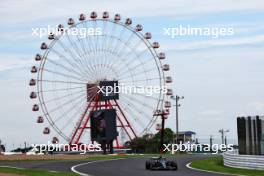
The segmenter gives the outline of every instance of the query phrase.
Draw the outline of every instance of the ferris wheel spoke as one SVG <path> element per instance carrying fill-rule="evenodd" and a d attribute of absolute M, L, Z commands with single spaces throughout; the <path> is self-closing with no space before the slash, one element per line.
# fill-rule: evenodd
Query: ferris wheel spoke
<path fill-rule="evenodd" d="M 106 31 L 108 24 L 107 26 L 108 22 L 107 24 L 106 20 L 104 20 L 103 23 L 102 35 L 100 36 L 104 37 L 105 35 L 105 31 L 106 33 L 105 29 Z M 105 42 L 102 42 L 101 47 L 101 52 L 103 50 Z"/>
<path fill-rule="evenodd" d="M 78 85 L 82 84 L 85 85 L 88 83 L 80 82 L 75 82 L 69 81 L 55 80 L 49 80 L 41 79 L 43 80 L 38 80 L 38 82 L 43 82 L 54 83 L 58 83 L 73 84 L 80 84 Z"/>
<path fill-rule="evenodd" d="M 132 100 L 127 97 L 123 97 L 125 100 L 126 98 L 127 103 L 128 101 L 130 105 L 133 105 L 133 108 L 137 111 L 135 112 L 140 112 L 138 113 L 143 114 L 150 120 L 150 119 L 147 114 L 143 111 L 145 109 L 139 108 L 136 106 L 135 105 L 134 101 L 130 101 Z"/>
<path fill-rule="evenodd" d="M 78 89 L 85 88 L 82 86 L 78 87 L 74 87 L 66 88 L 56 89 L 44 90 L 43 92 L 43 90 L 39 92 L 36 93 L 44 92 L 42 93 L 50 92 L 54 92 L 65 91 L 69 90 Z"/>
<path fill-rule="evenodd" d="M 137 43 L 132 47 L 129 48 L 131 48 L 130 53 L 126 54 L 123 49 L 123 51 L 120 51 L 122 52 L 118 55 L 122 57 L 125 55 L 128 55 L 129 56 L 134 52 L 135 52 L 140 45 L 140 44 L 142 41 L 142 39 L 139 39 Z"/>
<path fill-rule="evenodd" d="M 119 38 L 113 35 L 108 35 L 107 34 L 106 39 L 107 37 L 110 42 L 111 40 L 113 44 L 115 40 L 117 44 L 118 41 L 119 43 L 123 43 L 123 41 Z M 104 50 L 109 52 L 110 53 L 111 53 L 116 56 L 118 57 L 116 58 L 120 57 L 115 50 L 111 49 L 113 45 L 110 44 L 109 46 L 108 44 Z M 116 62 L 114 60 L 110 60 L 114 63 Z"/>
<path fill-rule="evenodd" d="M 152 59 L 148 59 L 144 62 L 141 62 L 138 64 L 132 67 L 131 70 L 135 70 L 140 66 L 142 66 L 146 64 L 151 61 L 154 61 Z M 126 72 L 121 72 L 120 75 L 124 74 Z"/>
<path fill-rule="evenodd" d="M 83 94 L 79 95 L 78 96 L 73 98 L 68 101 L 64 102 L 66 103 L 61 104 L 58 106 L 49 111 L 48 115 L 49 114 L 54 113 L 55 112 L 62 108 L 64 106 L 65 106 L 75 100 L 80 98 L 84 98 L 86 95 L 86 93 L 81 93 Z M 48 114 L 43 114 L 46 115 Z M 45 105 L 45 102 L 44 103 Z"/>
<path fill-rule="evenodd" d="M 92 48 L 89 42 L 88 43 L 88 39 L 86 38 L 90 37 L 86 35 L 83 39 L 86 44 L 84 45 L 88 47 L 89 54 L 91 51 L 92 53 Z M 87 29 L 87 27 L 86 22 L 82 22 L 82 27 L 86 29 Z"/>
<path fill-rule="evenodd" d="M 116 70 L 111 67 L 109 67 L 109 64 L 106 64 L 111 60 L 116 60 L 115 57 L 117 56 L 112 55 L 114 54 L 109 51 L 106 51 L 104 48 L 104 53 L 103 58 L 102 65 L 104 65 L 105 71 L 103 72 L 109 72 L 109 69 L 106 68 L 111 68 L 111 70 Z"/>
<path fill-rule="evenodd" d="M 78 69 L 82 75 L 87 75 L 86 71 L 82 69 L 84 68 L 80 67 L 83 65 L 78 62 L 80 61 L 78 61 L 70 50 L 68 50 L 61 44 L 62 47 L 66 54 L 67 52 L 75 62 L 73 63 L 69 61 L 71 59 L 66 59 L 68 58 L 64 56 L 65 62 L 66 60 L 71 66 L 72 64 L 73 68 L 78 68 Z M 52 51 L 53 51 L 59 55 L 63 56 L 62 54 L 61 54 L 53 48 L 52 47 Z M 62 42 L 57 42 L 60 43 Z"/>
<path fill-rule="evenodd" d="M 81 99 L 74 104 L 65 112 L 60 116 L 54 120 L 54 123 L 58 123 L 62 118 L 63 120 L 63 116 L 64 117 L 68 116 L 66 115 L 72 112 L 76 107 L 77 106 L 79 105 L 84 101 Z M 80 111 L 76 111 L 75 114 L 81 113 L 80 112 Z M 82 108 L 82 105 L 81 106 Z"/>
<path fill-rule="evenodd" d="M 123 47 L 122 47 L 118 50 L 117 51 L 117 55 L 121 55 L 121 52 L 123 52 L 125 48 L 125 46 L 129 46 L 131 42 L 132 37 L 135 35 L 132 31 L 126 42 L 125 41 Z"/>
<path fill-rule="evenodd" d="M 109 75 L 111 72 L 115 74 L 116 75 L 118 74 L 118 70 L 117 72 L 116 68 L 111 67 L 111 65 L 106 62 L 108 62 L 107 60 L 111 61 L 116 60 L 117 56 L 114 56 L 112 52 L 111 55 L 106 56 L 105 54 L 104 57 L 105 58 L 102 64 L 101 63 L 102 68 L 102 72 L 106 75 Z M 105 51 L 107 53 L 111 51 Z"/>
<path fill-rule="evenodd" d="M 64 125 L 63 125 L 61 129 L 64 130 L 70 125 L 72 124 L 72 121 L 74 117 L 75 119 L 77 115 L 80 114 L 81 110 L 83 109 L 83 105 L 80 105 L 78 109 L 72 116 L 72 117 L 68 119 Z"/>
<path fill-rule="evenodd" d="M 107 52 L 108 53 L 112 54 L 116 56 L 114 60 L 113 57 L 110 59 L 108 57 L 108 59 L 104 61 L 111 61 L 108 63 L 106 62 L 104 63 L 112 66 L 115 62 L 116 64 L 116 59 L 118 62 L 120 60 L 117 60 L 119 58 L 121 57 L 117 55 L 117 52 L 116 52 L 109 47 L 102 50 L 103 51 L 104 51 L 106 57 Z M 111 35 L 107 36 L 107 35 L 105 36 L 107 40 L 109 38 L 110 41 L 116 41 L 116 43 L 123 43 L 124 45 L 124 42 L 119 38 L 115 36 Z M 121 64 L 123 64 L 123 62 L 119 62 L 119 66 Z M 110 46 L 112 46 L 111 44 Z M 109 57 L 109 55 L 107 56 Z"/>
<path fill-rule="evenodd" d="M 64 128 L 63 127 L 59 129 L 56 124 L 57 124 L 59 120 L 61 120 L 63 116 L 61 117 L 59 118 L 61 119 L 57 118 L 56 120 L 49 119 L 50 125 L 53 127 L 57 128 L 57 130 L 60 134 L 64 135 L 64 138 L 68 138 L 68 136 L 66 136 L 63 132 Z M 77 106 L 73 106 L 72 108 L 69 109 L 72 110 L 74 109 L 74 107 L 78 106 L 79 103 L 80 105 L 81 101 L 78 101 L 75 105 Z M 76 111 L 72 117 L 76 117 L 76 116 L 79 112 L 80 111 Z M 63 113 L 65 114 L 66 117 L 68 113 L 70 113 L 70 112 L 67 113 Z M 79 110 L 81 110 L 82 105 L 81 105 Z M 66 125 L 69 125 L 67 122 Z"/>
<path fill-rule="evenodd" d="M 94 72 L 95 75 L 100 75 L 97 77 L 102 77 L 104 75 L 108 75 L 109 70 L 116 70 L 110 67 L 110 66 L 103 62 L 104 59 L 105 61 L 104 57 L 105 59 L 107 52 L 108 54 L 107 56 L 109 61 L 110 60 L 114 57 L 112 57 L 113 52 L 112 54 L 110 50 L 104 50 L 104 55 L 103 53 L 102 57 L 98 58 L 98 61 L 95 63 L 90 63 L 94 65 L 93 66 L 92 70 L 95 70 L 95 74 Z"/>
<path fill-rule="evenodd" d="M 76 56 L 72 51 L 72 48 L 74 47 L 66 47 L 63 43 L 62 45 L 62 41 L 61 43 L 59 39 L 58 41 L 60 42 L 58 42 L 62 48 L 63 48 L 65 52 L 69 54 L 76 63 L 77 64 L 79 69 L 83 71 L 81 72 L 85 74 L 83 75 L 87 74 L 87 70 L 84 69 L 83 64 L 80 58 L 79 59 L 79 55 L 78 52 Z M 66 35 L 68 40 L 70 40 L 68 35 Z M 76 52 L 76 49 L 73 50 Z M 71 45 L 73 45 L 72 43 Z"/>
<path fill-rule="evenodd" d="M 124 108 L 121 109 L 124 109 L 125 112 L 129 111 L 129 115 L 130 114 L 135 118 L 130 118 L 134 120 L 133 121 L 143 128 L 145 128 L 144 124 L 140 119 L 138 116 L 140 115 L 138 114 L 136 114 L 134 109 L 132 108 L 130 104 L 125 104 L 127 103 L 120 102 L 120 106 Z M 135 125 L 133 122 L 132 126 L 136 126 L 138 125 Z M 130 122 L 131 124 L 131 121 Z"/>
<path fill-rule="evenodd" d="M 153 124 L 155 120 L 154 115 L 153 118 L 149 119 L 150 121 L 146 127 L 145 125 L 145 130 L 146 130 L 152 126 L 151 124 Z M 135 108 L 137 112 L 138 111 L 141 109 Z M 149 116 L 145 113 L 147 116 L 145 117 L 147 117 Z M 134 104 L 133 107 L 136 107 Z M 151 117 L 153 115 L 152 113 Z M 132 102 L 131 104 L 133 104 Z M 130 100 L 129 99 L 129 101 L 130 101 Z M 131 107 L 132 107 L 132 106 L 131 105 Z M 134 111 L 134 110 L 133 109 L 133 111 Z"/>
<path fill-rule="evenodd" d="M 74 52 L 78 57 L 76 57 L 79 61 L 82 65 L 83 64 L 82 60 L 84 59 L 81 54 L 82 53 L 84 52 L 77 46 L 76 42 L 73 42 L 70 36 L 66 33 L 66 36 L 68 37 L 66 37 L 68 41 L 71 46 L 72 47 L 67 47 L 69 48 L 67 49 L 72 48 Z"/>
<path fill-rule="evenodd" d="M 125 29 L 127 28 L 124 26 L 123 26 L 121 31 L 118 37 L 115 37 L 118 39 L 114 41 L 116 41 L 114 45 L 114 42 L 113 45 L 112 49 L 113 47 L 112 51 L 117 51 L 117 48 L 120 47 L 121 43 L 122 42 L 117 42 L 120 40 L 121 41 L 122 36 L 123 36 L 126 31 Z"/>
<path fill-rule="evenodd" d="M 89 49 L 88 51 L 86 46 L 85 48 L 85 44 L 83 39 L 80 39 L 79 35 L 74 35 L 77 37 L 78 41 L 80 44 L 82 48 L 83 52 L 81 52 L 86 54 L 84 55 L 89 54 Z M 84 62 L 86 60 L 88 60 L 83 57 L 80 58 L 84 58 Z M 76 46 L 78 45 L 76 44 L 75 44 Z M 81 54 L 80 52 L 79 54 Z M 75 43 L 75 42 L 74 41 L 74 43 Z"/>
<path fill-rule="evenodd" d="M 98 45 L 98 37 L 96 34 L 95 36 L 93 35 L 96 41 L 95 42 L 95 50 L 97 53 L 98 47 L 97 49 Z M 96 20 L 94 21 L 93 22 L 94 29 L 97 29 L 97 21 Z"/>
<path fill-rule="evenodd" d="M 112 50 L 109 48 L 105 50 L 109 50 L 109 52 L 116 56 L 115 59 L 108 59 L 108 61 L 110 62 L 106 63 L 112 67 L 115 65 L 117 65 L 117 62 L 120 66 L 121 65 L 125 64 L 123 63 L 124 59 L 120 56 L 118 55 L 116 51 Z M 122 43 L 122 40 L 120 39 L 116 39 L 114 40 L 119 40 L 119 43 Z M 119 58 L 121 59 L 118 59 Z M 121 60 L 123 61 L 120 61 Z"/>
<path fill-rule="evenodd" d="M 86 36 L 87 43 L 91 44 L 88 46 L 91 46 L 92 49 L 91 50 L 94 54 L 95 52 L 95 47 L 92 41 L 91 42 L 91 37 L 89 34 L 87 38 Z M 87 22 L 84 22 L 86 29 L 90 29 L 89 28 L 87 24 Z"/>
<path fill-rule="evenodd" d="M 47 104 L 52 102 L 55 101 L 63 99 L 73 95 L 73 94 L 77 95 L 83 92 L 85 92 L 85 90 L 80 90 L 82 91 L 73 92 L 72 94 L 72 92 L 68 94 L 58 97 L 56 97 L 52 99 L 47 100 L 44 102 L 42 102 L 43 105 L 43 103 Z"/>
<path fill-rule="evenodd" d="M 144 123 L 140 120 L 140 118 L 132 118 L 131 120 L 133 119 L 133 121 L 132 122 L 130 121 L 130 125 L 133 127 L 134 130 L 135 130 L 134 127 L 141 127 L 141 128 L 145 128 L 145 126 Z M 124 111 L 126 111 L 127 113 L 131 114 L 131 116 L 139 116 L 130 108 L 131 106 L 127 105 L 127 106 L 123 106 L 124 107 Z M 134 123 L 132 123 L 134 121 Z M 132 123 L 132 126 L 131 123 Z"/>
<path fill-rule="evenodd" d="M 161 80 L 161 78 L 157 77 L 156 78 L 154 77 L 155 78 L 150 78 L 138 80 L 133 80 L 133 82 L 145 82 L 146 80 L 146 82 L 154 80 Z M 121 81 L 124 80 L 128 80 L 126 79 L 122 78 L 124 79 L 118 79 L 118 81 L 120 81 L 122 83 L 129 83 L 132 81 Z"/>
<path fill-rule="evenodd" d="M 103 41 L 104 38 L 106 41 L 107 37 L 106 33 L 107 25 L 108 24 L 104 19 L 103 23 L 103 27 L 102 34 L 100 37 L 100 38 L 102 45 L 101 43 L 101 47 L 100 51 L 103 52 L 105 47 L 106 42 Z M 106 61 L 107 57 L 106 59 L 106 53 L 104 53 L 104 59 L 102 63 L 106 63 L 107 59 Z"/>
<path fill-rule="evenodd" d="M 128 98 L 126 99 L 131 100 L 141 104 L 145 107 L 143 108 L 147 107 L 145 108 L 153 109 L 153 107 L 147 104 L 146 101 L 141 100 L 143 101 L 138 100 L 131 96 L 128 96 L 127 94 L 121 94 L 126 97 L 124 98 Z"/>
<path fill-rule="evenodd" d="M 150 71 L 156 70 L 156 67 L 153 67 L 153 68 L 139 72 L 137 72 L 134 74 L 132 75 L 134 76 L 139 75 L 143 73 L 152 72 Z M 122 79 L 127 76 L 127 73 L 125 73 L 120 77 L 117 79 Z"/>
<path fill-rule="evenodd" d="M 144 122 L 143 122 L 139 116 L 142 116 L 142 114 L 139 110 L 138 112 L 139 109 L 134 107 L 134 106 L 131 105 L 131 103 L 125 103 L 126 105 L 122 107 L 126 107 L 123 109 L 128 110 L 129 110 L 129 111 L 135 118 L 132 119 L 143 128 L 145 128 Z M 139 113 L 134 113 L 137 112 Z M 121 104 L 123 104 L 122 102 Z"/>
<path fill-rule="evenodd" d="M 81 54 L 86 51 L 82 51 L 81 48 L 80 50 L 77 44 L 75 43 L 77 42 L 73 42 L 68 34 L 66 33 L 67 38 L 69 42 L 72 47 L 69 47 L 74 49 L 74 51 L 78 57 L 76 57 L 78 63 L 79 62 L 82 66 L 84 65 L 83 61 L 84 63 L 84 60 L 86 60 L 85 56 Z M 83 68 L 85 68 L 85 67 L 81 67 L 84 69 L 87 74 L 87 70 Z"/>
<path fill-rule="evenodd" d="M 111 53 L 110 47 L 112 43 L 111 39 L 111 35 L 108 34 L 110 33 L 106 33 L 105 36 L 106 40 L 105 38 L 105 46 L 103 50 L 106 51 L 107 51 L 112 54 L 114 53 L 112 51 Z M 117 26 L 113 25 L 111 33 L 112 34 L 114 35 L 116 28 L 116 27 Z M 108 60 L 110 60 L 109 57 Z"/>
<path fill-rule="evenodd" d="M 61 136 L 65 139 L 67 139 L 67 136 L 64 134 L 63 133 L 57 126 L 54 122 L 53 124 L 53 121 L 49 118 L 47 118 L 48 122 L 49 122 L 49 126 L 47 127 L 51 128 L 51 127 Z"/>
<path fill-rule="evenodd" d="M 79 112 L 83 112 L 80 110 L 83 110 L 83 106 L 80 106 L 79 110 L 77 111 L 75 115 L 74 115 L 70 118 L 68 120 L 66 124 L 64 125 L 62 129 L 64 129 L 69 126 L 72 122 L 75 117 L 76 119 L 76 115 L 79 114 L 81 113 Z M 88 101 L 88 102 L 94 99 L 96 95 L 95 93 L 95 95 L 89 98 Z"/>
<path fill-rule="evenodd" d="M 98 71 L 95 64 L 94 65 L 93 61 L 86 61 L 86 65 L 85 65 L 89 71 L 89 78 L 91 74 L 92 76 L 93 74 L 92 79 L 91 80 L 95 81 L 95 76 L 94 75 L 99 75 L 97 73 Z M 93 58 L 89 59 L 89 60 L 93 60 L 91 59 Z"/>
<path fill-rule="evenodd" d="M 70 59 L 69 59 L 64 55 L 59 52 L 53 48 L 51 48 L 50 51 L 56 54 L 58 57 L 62 58 L 64 59 L 62 60 L 67 62 L 67 64 L 71 65 L 72 68 L 76 68 L 81 72 L 78 72 L 78 74 L 85 75 L 80 68 L 80 66 L 75 63 L 71 62 Z M 76 70 L 75 72 L 77 72 Z"/>
<path fill-rule="evenodd" d="M 112 67 L 111 68 L 110 62 L 115 62 L 116 59 L 117 61 L 118 56 L 115 55 L 115 53 L 108 49 L 104 49 L 103 51 L 104 51 L 102 63 L 101 61 L 100 65 L 106 67 L 104 68 L 108 68 L 106 71 L 109 71 L 109 68 L 113 69 L 111 70 L 117 70 L 115 69 Z"/>
<path fill-rule="evenodd" d="M 87 34 L 86 35 L 86 36 L 82 39 L 81 40 L 79 36 L 77 36 L 79 43 L 83 44 L 82 45 L 83 51 L 84 51 L 81 55 L 80 57 L 84 58 L 83 62 L 86 63 L 86 66 L 89 71 L 91 70 L 93 71 L 91 72 L 95 72 L 91 74 L 93 74 L 97 71 L 92 67 L 90 66 L 93 65 L 93 61 L 92 63 L 91 60 L 94 60 L 89 58 L 92 53 L 93 55 L 93 52 L 91 48 L 90 47 L 91 39 L 90 41 L 91 36 L 89 34 L 87 38 Z M 85 43 L 87 44 L 85 45 L 89 47 L 89 49 L 87 50 L 86 51 L 87 47 L 85 47 L 84 41 L 86 41 Z M 85 27 L 84 23 L 83 22 L 83 27 Z M 89 43 L 87 39 L 88 37 L 89 39 Z M 97 38 L 97 35 L 96 36 Z"/>
<path fill-rule="evenodd" d="M 116 40 L 119 40 L 119 42 L 124 44 L 126 48 L 130 50 L 131 51 L 127 54 L 125 55 L 127 56 L 131 56 L 138 46 L 140 44 L 133 46 L 135 47 L 131 47 L 125 43 L 120 39 L 115 37 L 116 36 L 109 36 L 112 38 Z M 124 62 L 127 60 L 123 59 L 124 60 L 120 59 L 116 62 L 111 62 L 113 63 L 112 66 L 119 65 L 120 65 L 120 63 Z M 123 53 L 117 54 L 118 57 L 123 58 L 125 54 L 125 50 L 124 49 Z M 129 64 L 131 64 L 130 62 Z M 141 43 L 141 40 L 140 41 Z"/>
<path fill-rule="evenodd" d="M 93 63 L 95 67 L 95 73 L 97 73 L 99 77 L 102 77 L 102 72 L 101 74 L 99 70 L 98 72 L 98 65 L 100 64 L 99 60 L 101 59 L 101 57 L 99 58 L 93 59 L 94 61 Z M 93 34 L 91 37 L 95 44 L 95 53 L 99 53 L 100 52 L 98 48 L 98 34 L 97 36 L 94 32 L 94 36 Z M 96 29 L 97 29 L 97 22 L 95 21 L 93 21 L 93 28 Z"/>
<path fill-rule="evenodd" d="M 82 58 L 83 64 L 84 62 L 88 70 L 90 70 L 88 63 L 87 65 L 87 60 L 88 60 L 87 56 L 90 55 L 90 51 L 86 49 L 88 48 L 86 46 L 85 48 L 84 40 L 79 38 L 81 37 L 78 36 L 78 35 L 74 35 L 77 37 L 78 41 L 79 44 L 80 42 L 82 49 L 84 51 L 79 53 L 81 60 Z M 76 46 L 78 45 L 76 44 L 75 44 Z"/>
<path fill-rule="evenodd" d="M 92 52 L 90 51 L 86 51 L 86 49 L 84 49 L 85 52 L 81 54 L 81 58 L 86 58 L 84 59 L 83 59 L 83 63 L 84 63 L 86 64 L 82 65 L 86 67 L 88 71 L 86 71 L 90 73 L 88 74 L 95 75 L 93 74 L 97 71 L 96 70 L 93 66 L 93 64 L 92 60 L 94 59 L 90 58 L 93 56 L 90 56 Z"/>
<path fill-rule="evenodd" d="M 106 49 L 109 49 L 112 43 L 111 40 L 111 38 L 108 38 L 108 40 L 106 40 Z M 117 25 L 111 25 L 113 26 L 112 29 L 111 33 L 110 34 L 114 35 L 115 34 L 116 26 Z M 109 33 L 108 36 L 110 36 Z"/>
<path fill-rule="evenodd" d="M 82 78 L 82 75 L 74 70 L 75 69 L 69 68 L 68 68 L 60 63 L 57 62 L 46 57 L 46 61 L 47 61 L 53 64 L 54 65 L 58 66 L 62 68 L 70 73 L 75 73 L 76 76 L 81 76 Z"/>
<path fill-rule="evenodd" d="M 42 69 L 43 71 L 58 75 L 68 78 L 70 78 L 83 82 L 86 80 L 82 79 L 81 79 L 77 77 L 70 75 L 66 74 L 51 70 L 43 68 Z"/>
<path fill-rule="evenodd" d="M 138 54 L 135 54 L 136 57 L 128 57 L 127 60 L 127 62 L 131 64 L 132 66 L 132 63 L 136 61 L 138 58 L 138 62 L 139 60 L 142 64 L 143 67 L 143 64 L 140 58 L 141 57 L 143 53 L 148 52 L 149 48 L 147 48 L 145 49 Z M 115 63 L 115 65 L 118 65 L 118 63 Z M 132 56 L 131 53 L 129 56 L 131 55 Z"/>
<path fill-rule="evenodd" d="M 136 96 L 139 96 L 144 97 L 148 99 L 157 100 L 158 102 L 159 98 L 158 97 L 154 97 L 145 95 L 144 94 L 136 93 L 132 93 Z"/>
<path fill-rule="evenodd" d="M 94 55 L 96 52 L 97 48 L 94 47 L 97 47 L 92 44 L 95 42 L 92 42 L 95 37 L 90 35 L 86 36 L 85 38 L 81 39 L 78 36 L 79 40 L 85 40 L 86 41 L 86 45 L 88 46 L 90 50 L 88 50 L 88 51 L 84 49 L 85 51 L 85 53 L 83 53 L 79 56 L 83 58 L 85 57 L 89 57 L 87 58 L 82 61 L 86 63 L 86 65 L 85 65 L 88 71 L 90 71 L 90 74 L 93 75 L 98 75 L 98 71 L 96 69 L 95 65 L 97 65 L 96 60 L 98 59 L 91 59 L 90 57 L 94 57 L 89 55 Z M 85 27 L 88 28 L 86 23 L 83 23 L 83 26 L 87 26 Z"/>

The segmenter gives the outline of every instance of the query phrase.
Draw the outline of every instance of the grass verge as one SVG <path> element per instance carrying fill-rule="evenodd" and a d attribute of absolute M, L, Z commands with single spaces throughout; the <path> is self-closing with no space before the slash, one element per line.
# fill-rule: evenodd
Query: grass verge
<path fill-rule="evenodd" d="M 5 173 L 18 175 L 29 176 L 40 176 L 38 175 L 45 176 L 78 176 L 78 174 L 67 172 L 51 172 L 46 170 L 30 169 L 22 169 L 10 168 L 6 168 L 0 167 L 0 173 Z"/>
<path fill-rule="evenodd" d="M 130 155 L 121 154 L 117 155 L 102 155 L 88 156 L 85 158 L 81 157 L 83 158 L 76 159 L 78 158 L 70 159 L 57 159 L 55 158 L 51 160 L 37 160 L 39 159 L 31 160 L 10 160 L 12 161 L 4 160 L 0 161 L 0 165 L 1 163 L 2 162 L 34 162 L 38 161 L 47 162 L 53 162 L 62 161 L 73 160 L 71 161 L 77 160 L 90 161 L 109 160 L 113 159 L 130 158 L 136 158 L 149 156 L 153 156 L 156 154 L 144 155 Z M 0 167 L 0 173 L 6 173 L 19 175 L 30 176 L 40 176 L 38 175 L 45 176 L 76 176 L 79 175 L 74 173 L 68 172 L 51 172 L 46 170 L 34 169 L 24 169 L 14 168 Z"/>
<path fill-rule="evenodd" d="M 51 162 L 66 161 L 70 160 L 72 161 L 76 160 L 83 161 L 93 161 L 108 160 L 126 158 L 135 158 L 146 157 L 159 156 L 159 154 L 146 154 L 142 155 L 138 154 L 133 155 L 119 154 L 117 155 L 97 155 L 91 156 L 91 155 L 84 158 L 84 157 L 79 158 L 63 159 L 62 158 L 56 159 L 56 158 L 49 160 L 43 160 L 35 158 L 32 160 L 29 159 L 25 160 L 4 160 L 0 161 L 0 165 L 1 163 L 2 162 L 34 162 L 38 161 L 45 162 Z M 20 169 L 12 168 L 0 167 L 0 173 L 8 173 L 21 175 L 28 176 L 37 176 L 41 175 L 46 176 L 77 176 L 77 174 L 68 172 L 51 172 L 46 170 L 32 169 Z M 168 154 L 164 156 L 172 156 Z"/>
<path fill-rule="evenodd" d="M 58 155 L 54 154 L 56 155 L 35 155 L 31 156 L 21 155 L 13 155 L 0 158 L 0 165 L 2 161 L 3 162 L 24 162 L 43 161 L 51 161 L 49 162 L 56 161 L 77 161 L 75 160 L 82 161 L 87 161 L 106 160 L 110 159 L 127 158 L 134 158 L 147 157 L 158 156 L 161 154 L 132 154 L 134 155 L 127 154 L 107 155 Z M 176 155 L 166 154 L 163 156 L 174 156 Z"/>
<path fill-rule="evenodd" d="M 227 167 L 223 165 L 223 160 L 222 156 L 216 156 L 218 157 L 213 157 L 206 159 L 192 162 L 191 167 L 204 170 L 218 172 L 229 174 L 243 175 L 246 176 L 264 176 L 264 171 L 253 170 L 243 169 L 239 169 L 235 168 Z"/>

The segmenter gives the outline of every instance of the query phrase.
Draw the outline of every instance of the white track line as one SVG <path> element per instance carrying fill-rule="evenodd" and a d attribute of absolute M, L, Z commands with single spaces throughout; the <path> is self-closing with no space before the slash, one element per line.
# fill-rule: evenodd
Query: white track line
<path fill-rule="evenodd" d="M 200 171 L 203 172 L 212 173 L 224 175 L 239 176 L 245 176 L 243 175 L 234 174 L 224 173 L 211 171 L 203 170 L 204 169 L 199 169 L 191 167 L 191 162 L 187 164 L 186 163 L 186 167 L 192 170 Z"/>
<path fill-rule="evenodd" d="M 82 163 L 71 167 L 71 171 L 78 174 L 82 176 L 93 176 L 88 174 L 87 174 L 77 171 L 76 168 L 81 166 L 93 163 L 97 163 L 110 161 L 114 161 L 124 159 L 126 158 L 120 158 L 118 159 L 105 160 L 93 161 L 85 163 Z"/>
<path fill-rule="evenodd" d="M 0 166 L 0 167 L 4 168 L 8 168 L 15 169 L 24 170 L 24 168 L 15 167 L 11 166 Z"/>

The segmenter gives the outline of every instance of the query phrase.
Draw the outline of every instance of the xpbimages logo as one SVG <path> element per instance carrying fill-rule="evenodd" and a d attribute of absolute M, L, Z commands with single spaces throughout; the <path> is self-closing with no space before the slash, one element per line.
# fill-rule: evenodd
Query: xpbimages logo
<path fill-rule="evenodd" d="M 192 27 L 189 25 L 186 26 L 180 25 L 179 26 L 166 28 L 163 28 L 163 35 L 169 36 L 172 38 L 174 38 L 184 36 L 201 36 L 210 37 L 215 39 L 221 37 L 230 36 L 234 35 L 234 29 L 231 27 Z"/>
<path fill-rule="evenodd" d="M 80 152 L 80 154 L 85 154 L 88 152 L 97 152 L 102 151 L 101 144 L 96 144 L 98 143 L 92 144 L 93 143 L 87 144 L 54 144 L 48 141 L 48 143 L 46 144 L 33 144 L 31 145 L 33 149 L 32 150 L 36 152 L 37 150 L 39 153 L 56 152 L 65 152 L 69 151 L 76 152 Z"/>
<path fill-rule="evenodd" d="M 87 36 L 94 35 L 103 35 L 102 28 L 98 27 L 88 27 L 90 28 L 83 27 L 77 28 L 73 27 L 71 28 L 67 28 L 67 30 L 64 30 L 63 26 L 59 27 L 60 26 L 52 27 L 49 25 L 46 27 L 44 27 L 32 28 L 32 36 L 36 36 L 40 38 L 48 36 L 50 34 L 54 34 L 55 36 L 62 35 L 68 35 L 77 36 L 80 38 L 86 38 Z"/>
<path fill-rule="evenodd" d="M 159 94 L 161 93 L 166 94 L 168 90 L 165 85 L 161 87 L 159 86 L 126 86 L 121 84 L 121 85 L 114 84 L 114 86 L 97 86 L 98 90 L 97 93 L 101 93 L 105 95 L 106 96 L 112 96 L 112 95 L 121 93 L 128 94 L 144 94 L 148 96 L 152 96 L 154 94 Z"/>
<path fill-rule="evenodd" d="M 188 142 L 189 143 L 184 143 L 180 142 L 180 144 L 163 144 L 164 149 L 162 150 L 165 152 L 170 152 L 173 154 L 176 152 L 213 152 L 211 153 L 216 154 L 219 152 L 233 151 L 233 144 L 213 144 L 212 145 L 208 144 L 195 144 Z"/>

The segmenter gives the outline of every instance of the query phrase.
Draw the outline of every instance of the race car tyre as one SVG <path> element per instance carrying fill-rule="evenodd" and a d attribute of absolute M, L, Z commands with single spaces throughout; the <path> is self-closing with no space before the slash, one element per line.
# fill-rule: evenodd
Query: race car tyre
<path fill-rule="evenodd" d="M 171 161 L 171 163 L 170 163 L 172 168 L 174 169 L 172 170 L 177 170 L 178 168 L 177 163 L 173 161 Z"/>
<path fill-rule="evenodd" d="M 147 161 L 145 164 L 145 166 L 146 170 L 150 169 L 150 165 L 151 163 Z"/>
<path fill-rule="evenodd" d="M 150 163 L 149 168 L 151 170 L 153 170 L 153 166 L 154 167 L 152 163 Z"/>

